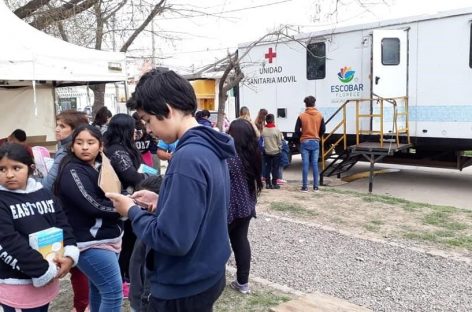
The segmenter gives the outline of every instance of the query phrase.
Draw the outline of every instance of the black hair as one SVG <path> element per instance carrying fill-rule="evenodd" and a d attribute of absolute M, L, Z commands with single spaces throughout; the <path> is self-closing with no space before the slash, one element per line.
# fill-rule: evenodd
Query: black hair
<path fill-rule="evenodd" d="M 202 118 L 202 111 L 198 111 L 195 113 L 195 117 L 197 120 Z"/>
<path fill-rule="evenodd" d="M 106 124 L 108 120 L 108 118 L 112 117 L 112 114 L 110 110 L 105 106 L 104 106 L 100 108 L 96 113 L 93 124 L 94 125 L 102 126 Z"/>
<path fill-rule="evenodd" d="M 274 122 L 275 119 L 273 114 L 267 114 L 265 119 L 266 121 L 266 123 L 270 123 Z"/>
<path fill-rule="evenodd" d="M 138 167 L 141 161 L 141 157 L 139 152 L 135 145 L 134 140 L 134 133 L 136 125 L 135 119 L 129 115 L 120 113 L 122 114 L 117 114 L 112 117 L 108 125 L 108 128 L 104 135 L 104 145 L 105 149 L 113 145 L 117 144 L 122 146 L 127 151 L 135 166 Z"/>
<path fill-rule="evenodd" d="M 20 162 L 27 166 L 28 166 L 28 174 L 31 175 L 34 171 L 33 164 L 34 166 L 34 160 L 32 156 L 25 147 L 24 145 L 16 143 L 5 143 L 0 146 L 0 160 L 6 157 L 14 161 Z"/>
<path fill-rule="evenodd" d="M 25 142 L 27 138 L 26 132 L 24 130 L 20 129 L 15 129 L 11 134 L 11 136 L 15 137 L 19 142 Z"/>
<path fill-rule="evenodd" d="M 141 130 L 143 131 L 143 135 L 146 131 L 146 128 L 142 121 L 137 112 L 134 112 L 132 115 L 135 121 L 135 129 L 137 130 Z"/>
<path fill-rule="evenodd" d="M 76 127 L 71 135 L 72 140 L 70 144 L 67 149 L 67 155 L 62 159 L 60 163 L 56 180 L 54 181 L 53 188 L 54 194 L 57 195 L 58 187 L 60 183 L 61 178 L 63 170 L 67 164 L 74 160 L 78 160 L 82 161 L 72 152 L 73 146 L 76 139 L 79 134 L 84 131 L 87 131 L 95 138 L 100 142 L 100 145 L 103 145 L 102 133 L 98 128 L 92 125 L 83 124 Z M 99 153 L 96 158 L 96 160 L 101 161 L 101 154 Z"/>
<path fill-rule="evenodd" d="M 306 107 L 313 107 L 315 106 L 316 98 L 312 96 L 308 96 L 304 98 L 304 102 Z"/>
<path fill-rule="evenodd" d="M 207 109 L 201 111 L 201 117 L 204 118 L 210 117 L 210 113 L 209 110 L 205 110 Z"/>
<path fill-rule="evenodd" d="M 161 175 L 157 175 L 153 176 L 150 176 L 143 180 L 136 186 L 135 191 L 144 190 L 148 190 L 157 194 L 159 194 L 160 189 L 163 179 Z"/>
<path fill-rule="evenodd" d="M 132 96 L 127 102 L 128 109 L 142 110 L 149 114 L 154 115 L 160 120 L 168 117 L 169 111 L 168 105 L 177 110 L 184 112 L 184 114 L 193 116 L 196 110 L 197 106 L 196 96 L 193 88 L 189 82 L 184 78 L 175 73 L 174 71 L 157 68 L 148 72 L 141 77 Z"/>
<path fill-rule="evenodd" d="M 261 192 L 262 186 L 261 176 L 262 164 L 261 154 L 259 151 L 257 135 L 252 124 L 248 120 L 242 119 L 236 119 L 229 125 L 228 134 L 232 136 L 234 140 L 236 150 L 239 157 L 241 159 L 248 184 L 250 193 L 257 195 Z"/>

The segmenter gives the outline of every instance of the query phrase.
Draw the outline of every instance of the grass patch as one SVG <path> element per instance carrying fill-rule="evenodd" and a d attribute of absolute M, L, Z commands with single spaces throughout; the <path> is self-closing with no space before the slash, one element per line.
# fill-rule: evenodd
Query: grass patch
<path fill-rule="evenodd" d="M 306 209 L 299 204 L 295 203 L 278 202 L 274 202 L 270 204 L 270 209 L 276 211 L 290 213 L 295 214 L 301 216 L 315 216 L 319 214 L 315 211 Z"/>
<path fill-rule="evenodd" d="M 329 220 L 331 220 L 331 222 L 338 224 L 346 224 L 346 221 L 344 219 L 337 217 L 333 217 Z"/>
<path fill-rule="evenodd" d="M 407 232 L 403 234 L 403 238 L 414 240 L 425 241 L 439 244 L 444 246 L 456 248 L 463 248 L 472 251 L 472 236 L 468 236 L 458 235 L 451 231 L 436 231 L 434 232 Z"/>
<path fill-rule="evenodd" d="M 226 287 L 223 293 L 214 306 L 214 311 L 223 312 L 249 311 L 256 312 L 269 311 L 270 308 L 278 305 L 291 299 L 290 295 L 275 292 L 271 289 L 265 288 L 264 287 L 260 288 L 258 285 L 252 284 L 252 293 L 249 295 L 243 295 L 228 287 Z"/>
<path fill-rule="evenodd" d="M 434 242 L 438 242 L 438 236 L 431 232 L 407 232 L 403 234 L 403 237 L 409 239 L 414 240 L 418 240 Z"/>
<path fill-rule="evenodd" d="M 470 236 L 461 236 L 459 237 L 451 238 L 446 240 L 447 245 L 454 247 L 460 247 L 464 248 L 468 250 L 472 250 L 472 237 Z"/>
<path fill-rule="evenodd" d="M 381 229 L 380 228 L 378 225 L 374 225 L 369 223 L 370 224 L 364 224 L 364 227 L 367 231 L 372 232 L 377 232 Z"/>
<path fill-rule="evenodd" d="M 403 207 L 407 211 L 416 211 L 416 210 L 428 208 L 434 211 L 440 212 L 451 213 L 463 212 L 468 214 L 472 216 L 472 211 L 468 210 L 459 209 L 451 206 L 434 205 L 423 203 L 414 202 L 407 200 L 390 196 L 385 195 L 369 194 L 361 193 L 348 190 L 329 188 L 325 188 L 326 191 L 338 194 L 343 194 L 356 196 L 366 202 L 378 202 Z"/>
<path fill-rule="evenodd" d="M 435 211 L 424 216 L 423 221 L 424 224 L 434 225 L 438 226 L 442 226 L 449 221 L 449 215 L 448 213 Z"/>
<path fill-rule="evenodd" d="M 424 224 L 426 224 L 438 226 L 447 229 L 451 231 L 460 231 L 464 230 L 468 228 L 468 224 L 452 221 L 450 221 L 450 219 L 451 213 L 442 211 L 438 210 L 440 211 L 434 211 L 424 216 L 423 220 Z"/>
<path fill-rule="evenodd" d="M 380 225 L 385 224 L 380 220 L 373 220 L 369 222 L 371 223 L 371 224 L 379 226 Z"/>

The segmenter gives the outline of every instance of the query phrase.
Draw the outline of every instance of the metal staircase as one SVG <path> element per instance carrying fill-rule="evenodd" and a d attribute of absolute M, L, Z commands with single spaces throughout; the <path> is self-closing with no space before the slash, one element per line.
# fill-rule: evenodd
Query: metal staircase
<path fill-rule="evenodd" d="M 336 175 L 340 178 L 341 174 L 352 168 L 360 159 L 370 161 L 369 192 L 372 191 L 374 164 L 386 157 L 411 147 L 408 123 L 408 97 L 388 98 L 375 97 L 370 99 L 357 99 L 345 101 L 332 116 L 327 119 L 326 123 L 327 129 L 337 120 L 330 132 L 323 135 L 321 139 L 321 147 L 322 169 L 320 175 L 320 183 L 323 184 L 323 177 Z M 350 136 L 352 142 L 353 133 L 355 137 L 355 144 L 348 145 Z M 388 127 L 392 128 L 388 132 L 384 132 Z M 356 116 L 349 117 L 352 113 Z M 354 114 L 352 107 L 354 106 Z"/>

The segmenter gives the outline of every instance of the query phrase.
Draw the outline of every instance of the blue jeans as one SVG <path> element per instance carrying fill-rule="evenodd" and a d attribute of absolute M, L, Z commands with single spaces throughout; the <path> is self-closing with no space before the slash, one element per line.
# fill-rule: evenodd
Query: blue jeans
<path fill-rule="evenodd" d="M 300 150 L 302 158 L 302 185 L 305 189 L 308 185 L 308 177 L 309 167 L 311 163 L 313 174 L 313 188 L 318 187 L 318 170 L 319 148 L 319 142 L 316 140 L 304 140 L 300 145 Z"/>
<path fill-rule="evenodd" d="M 80 254 L 78 265 L 79 269 L 89 278 L 90 300 L 90 308 L 91 312 L 121 312 L 123 297 L 122 290 L 122 281 L 118 259 L 118 254 L 112 251 L 103 249 L 94 248 L 83 251 Z"/>

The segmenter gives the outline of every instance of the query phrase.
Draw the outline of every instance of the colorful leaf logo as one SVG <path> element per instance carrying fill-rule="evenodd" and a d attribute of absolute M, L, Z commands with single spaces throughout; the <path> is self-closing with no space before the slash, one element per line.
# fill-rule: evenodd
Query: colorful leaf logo
<path fill-rule="evenodd" d="M 341 82 L 344 83 L 349 83 L 354 77 L 355 71 L 351 70 L 351 67 L 343 66 L 345 67 L 341 68 L 339 74 L 338 72 L 338 77 Z"/>

